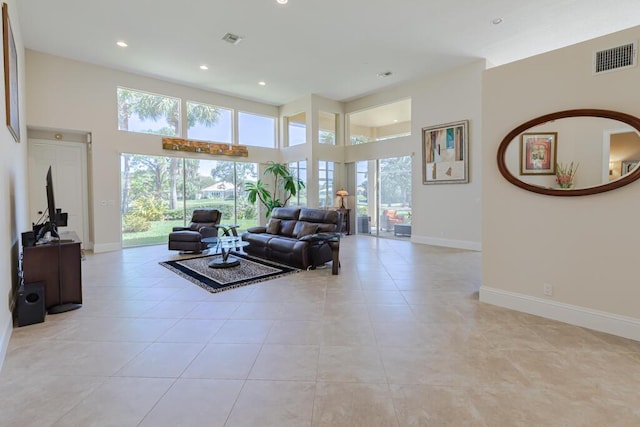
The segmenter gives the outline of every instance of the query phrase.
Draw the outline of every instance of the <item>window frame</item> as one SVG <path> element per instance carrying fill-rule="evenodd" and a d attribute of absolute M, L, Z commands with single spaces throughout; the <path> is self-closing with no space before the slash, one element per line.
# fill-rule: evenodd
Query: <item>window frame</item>
<path fill-rule="evenodd" d="M 187 113 L 184 118 L 186 129 L 184 133 L 186 139 L 218 143 L 227 144 L 233 144 L 236 142 L 235 129 L 235 116 L 236 110 L 232 108 L 215 105 L 189 99 L 185 99 L 185 109 Z M 189 136 L 189 127 L 188 123 L 189 103 L 212 107 L 216 109 L 229 111 L 229 141 L 220 140 L 213 138 L 201 138 L 193 136 Z"/>

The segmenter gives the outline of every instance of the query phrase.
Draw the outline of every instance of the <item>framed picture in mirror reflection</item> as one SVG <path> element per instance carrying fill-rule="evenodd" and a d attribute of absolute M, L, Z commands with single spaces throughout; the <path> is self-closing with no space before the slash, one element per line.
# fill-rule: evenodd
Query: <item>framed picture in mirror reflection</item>
<path fill-rule="evenodd" d="M 554 175 L 556 171 L 557 135 L 556 131 L 551 133 L 525 133 L 521 134 L 520 154 L 520 175 Z"/>
<path fill-rule="evenodd" d="M 622 161 L 621 164 L 621 176 L 623 176 L 631 172 L 640 162 L 640 160 L 631 160 L 627 161 Z"/>

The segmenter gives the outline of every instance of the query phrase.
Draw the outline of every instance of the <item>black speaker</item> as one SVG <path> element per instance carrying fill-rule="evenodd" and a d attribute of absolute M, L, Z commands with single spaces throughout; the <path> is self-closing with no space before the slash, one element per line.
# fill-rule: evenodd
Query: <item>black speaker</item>
<path fill-rule="evenodd" d="M 31 283 L 25 283 L 18 289 L 17 306 L 17 322 L 18 326 L 24 326 L 44 322 L 46 313 L 45 307 L 44 284 L 43 282 L 35 282 Z"/>
<path fill-rule="evenodd" d="M 35 233 L 32 231 L 28 231 L 30 232 L 26 232 L 22 233 L 22 246 L 25 247 L 35 246 L 36 241 L 35 240 Z"/>

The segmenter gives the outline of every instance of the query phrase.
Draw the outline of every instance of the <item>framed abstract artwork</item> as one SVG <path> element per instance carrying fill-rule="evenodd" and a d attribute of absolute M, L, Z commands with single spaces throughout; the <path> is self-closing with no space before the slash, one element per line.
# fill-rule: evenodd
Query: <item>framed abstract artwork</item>
<path fill-rule="evenodd" d="M 18 77 L 18 62 L 16 46 L 8 15 L 8 5 L 3 2 L 2 7 L 3 50 L 4 62 L 5 90 L 6 122 L 8 128 L 16 142 L 20 142 L 20 123 L 19 110 Z"/>
<path fill-rule="evenodd" d="M 557 134 L 558 133 L 525 133 L 521 135 L 520 154 L 520 175 L 554 175 L 556 171 Z"/>
<path fill-rule="evenodd" d="M 423 150 L 423 184 L 468 183 L 468 120 L 422 128 Z"/>

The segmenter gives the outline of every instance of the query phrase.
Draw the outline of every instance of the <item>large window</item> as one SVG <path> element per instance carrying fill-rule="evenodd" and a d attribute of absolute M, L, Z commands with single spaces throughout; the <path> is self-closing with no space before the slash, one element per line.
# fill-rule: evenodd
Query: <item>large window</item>
<path fill-rule="evenodd" d="M 276 139 L 276 119 L 273 117 L 259 115 L 243 112 L 238 112 L 238 130 L 239 144 L 244 145 L 257 146 L 261 147 L 274 148 Z"/>
<path fill-rule="evenodd" d="M 276 117 L 266 116 L 243 112 L 238 112 L 238 136 L 234 138 L 234 110 L 227 108 L 186 100 L 187 121 L 186 138 L 191 139 L 229 144 L 238 143 L 244 145 L 256 146 L 272 148 L 276 147 Z M 118 130 L 176 137 L 184 136 L 181 126 L 183 118 L 181 110 L 182 99 L 125 88 L 117 87 Z M 293 145 L 306 143 L 305 113 L 301 113 L 290 118 L 290 134 L 293 139 Z"/>
<path fill-rule="evenodd" d="M 334 205 L 334 199 L 335 195 L 334 188 L 334 163 L 329 161 L 319 161 L 318 164 L 319 194 L 319 207 L 330 207 Z"/>
<path fill-rule="evenodd" d="M 411 99 L 408 99 L 348 114 L 347 118 L 349 125 L 349 140 L 352 145 L 396 138 L 411 135 Z"/>
<path fill-rule="evenodd" d="M 173 226 L 184 226 L 183 191 L 184 184 L 183 179 L 184 173 L 182 159 L 168 157 L 131 154 L 121 154 L 121 206 L 123 247 L 158 243 L 165 240 Z"/>
<path fill-rule="evenodd" d="M 294 206 L 307 207 L 307 192 L 306 188 L 307 180 L 307 161 L 299 161 L 297 162 L 292 162 L 288 164 L 289 170 L 293 176 L 300 179 L 305 184 L 305 188 L 300 189 L 294 197 L 293 195 L 289 201 L 289 206 Z"/>
<path fill-rule="evenodd" d="M 231 144 L 233 141 L 232 123 L 233 111 L 229 109 L 219 107 L 190 101 L 187 101 L 187 138 Z"/>
<path fill-rule="evenodd" d="M 244 189 L 246 181 L 257 180 L 257 164 L 242 162 L 190 159 L 130 154 L 121 154 L 122 239 L 124 247 L 165 243 L 168 235 L 173 227 L 187 225 L 195 208 L 214 208 L 221 211 L 223 223 L 239 223 L 239 231 L 258 224 L 257 210 L 255 206 L 248 203 Z"/>
<path fill-rule="evenodd" d="M 118 124 L 118 129 L 124 131 L 155 134 L 167 136 L 178 136 L 181 134 L 180 129 L 181 120 L 180 99 L 171 97 L 118 87 L 117 92 Z"/>

